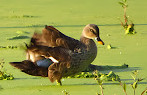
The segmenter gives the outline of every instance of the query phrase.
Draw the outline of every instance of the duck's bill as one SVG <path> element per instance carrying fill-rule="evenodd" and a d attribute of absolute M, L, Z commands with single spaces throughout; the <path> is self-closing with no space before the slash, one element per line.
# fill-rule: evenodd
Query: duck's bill
<path fill-rule="evenodd" d="M 102 41 L 98 41 L 99 44 L 104 45 L 104 42 Z"/>
<path fill-rule="evenodd" d="M 99 44 L 104 45 L 104 43 L 100 38 L 96 38 L 96 40 L 97 40 Z"/>

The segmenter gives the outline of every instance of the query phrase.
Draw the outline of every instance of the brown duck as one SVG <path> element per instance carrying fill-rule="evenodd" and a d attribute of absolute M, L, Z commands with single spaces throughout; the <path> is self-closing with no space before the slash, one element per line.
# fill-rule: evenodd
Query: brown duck
<path fill-rule="evenodd" d="M 104 45 L 104 43 L 100 38 L 99 33 L 99 29 L 97 25 L 93 24 L 89 24 L 84 27 L 80 40 L 80 41 L 67 36 L 62 33 L 58 30 L 56 29 L 52 26 L 44 26 L 46 27 L 42 30 L 42 34 L 34 33 L 33 37 L 31 38 L 30 45 L 26 45 L 27 47 L 26 51 L 27 53 L 27 60 L 25 60 L 21 62 L 10 62 L 11 65 L 15 67 L 20 69 L 21 71 L 31 75 L 38 76 L 48 77 L 52 83 L 53 82 L 56 80 L 61 85 L 62 85 L 60 80 L 61 80 L 62 77 L 65 77 L 70 76 L 85 70 L 93 61 L 96 58 L 97 54 L 97 47 L 93 39 L 96 39 L 100 44 Z M 43 64 L 49 64 L 48 66 L 44 66 Z M 42 65 L 37 65 L 40 64 Z"/>

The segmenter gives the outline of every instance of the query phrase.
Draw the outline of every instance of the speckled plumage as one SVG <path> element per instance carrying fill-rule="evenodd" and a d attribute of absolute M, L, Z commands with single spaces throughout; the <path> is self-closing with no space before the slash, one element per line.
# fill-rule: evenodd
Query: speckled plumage
<path fill-rule="evenodd" d="M 26 66 L 25 65 L 25 70 L 23 67 L 16 65 L 15 62 L 11 62 L 11 66 L 12 65 L 20 69 L 20 67 L 21 67 L 21 70 L 28 74 L 35 75 L 36 75 L 37 72 L 39 76 L 48 76 L 51 82 L 53 82 L 56 80 L 60 83 L 61 83 L 60 79 L 63 77 L 67 77 L 68 76 L 73 75 L 80 72 L 84 70 L 88 67 L 89 63 L 90 65 L 96 57 L 97 53 L 97 47 L 94 41 L 93 40 L 94 38 L 102 44 L 104 45 L 103 41 L 100 39 L 99 34 L 99 28 L 94 24 L 89 24 L 84 27 L 80 40 L 76 40 L 72 38 L 65 35 L 56 29 L 52 26 L 45 26 L 45 27 L 42 32 L 42 34 L 34 33 L 33 37 L 31 39 L 30 45 L 28 46 L 27 47 L 28 61 L 26 63 L 30 64 L 34 64 L 33 68 L 31 69 L 28 66 L 29 70 L 26 70 Z M 37 68 L 40 68 L 35 65 L 35 63 L 36 61 L 44 58 L 50 58 L 48 57 L 52 57 L 59 61 L 59 63 L 54 63 L 47 68 L 44 68 L 44 75 L 42 71 L 37 71 L 43 69 L 36 69 Z M 33 61 L 31 60 L 29 56 L 33 54 L 34 56 L 35 54 Z M 23 62 L 21 62 L 19 63 L 23 64 L 24 60 Z M 34 68 L 36 71 L 36 74 L 35 72 Z M 48 74 L 48 75 L 46 74 L 47 72 Z"/>

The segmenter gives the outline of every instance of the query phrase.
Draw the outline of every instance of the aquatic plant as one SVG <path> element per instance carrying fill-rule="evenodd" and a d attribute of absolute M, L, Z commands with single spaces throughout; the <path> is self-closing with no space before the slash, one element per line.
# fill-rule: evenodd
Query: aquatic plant
<path fill-rule="evenodd" d="M 18 18 L 16 19 L 20 18 L 18 19 L 23 18 L 35 18 L 39 16 L 26 15 L 14 15 L 14 14 L 10 16 L 5 16 L 8 18 Z"/>
<path fill-rule="evenodd" d="M 136 94 L 136 90 L 138 85 L 138 82 L 140 82 L 144 79 L 142 78 L 137 78 L 138 72 L 138 70 L 136 70 L 131 73 L 134 75 L 131 75 L 134 81 L 131 85 L 134 91 L 134 95 Z M 120 84 L 122 87 L 125 94 L 126 95 L 127 95 L 126 88 L 126 83 L 122 83 L 121 79 L 120 82 L 119 80 Z M 147 90 L 147 88 L 140 94 L 143 95 L 143 92 L 144 94 Z"/>
<path fill-rule="evenodd" d="M 0 48 L 5 49 L 15 49 L 19 47 L 17 46 L 9 45 L 7 46 L 0 46 Z"/>
<path fill-rule="evenodd" d="M 122 83 L 121 79 L 120 82 L 119 80 L 120 84 L 122 87 L 125 94 L 126 95 L 127 95 L 126 88 L 126 83 L 124 83 L 126 82 Z"/>
<path fill-rule="evenodd" d="M 143 95 L 145 92 L 147 95 L 147 88 L 140 94 Z"/>
<path fill-rule="evenodd" d="M 67 77 L 70 78 L 96 78 L 98 76 L 101 78 L 105 77 L 105 81 L 119 81 L 120 80 L 119 76 L 115 74 L 115 73 L 111 71 L 108 73 L 101 73 L 96 70 L 97 71 L 91 72 L 82 72 L 72 76 Z"/>
<path fill-rule="evenodd" d="M 120 19 L 121 24 L 123 27 L 125 31 L 125 34 L 136 34 L 136 32 L 134 28 L 134 25 L 132 21 L 130 22 L 132 23 L 128 24 L 129 20 L 128 19 L 129 16 L 126 15 L 126 11 L 128 6 L 127 0 L 123 0 L 118 3 L 123 7 L 124 11 L 124 21 L 123 23 Z"/>
<path fill-rule="evenodd" d="M 138 72 L 138 70 L 136 70 L 131 73 L 134 75 L 131 75 L 134 81 L 131 85 L 134 91 L 134 95 L 136 94 L 136 89 L 138 85 L 138 81 L 139 82 L 143 80 L 143 78 L 137 78 Z"/>
<path fill-rule="evenodd" d="M 69 92 L 68 92 L 65 90 L 64 90 L 61 92 L 65 95 L 70 95 Z"/>
<path fill-rule="evenodd" d="M 103 83 L 106 78 L 106 76 L 102 75 L 103 76 L 99 76 L 99 72 L 97 70 L 94 72 L 95 78 L 94 79 L 96 80 L 101 90 L 101 94 L 104 95 L 103 88 L 104 90 L 103 86 Z M 96 94 L 101 95 L 99 93 Z"/>
<path fill-rule="evenodd" d="M 4 68 L 4 62 L 5 64 L 4 60 L 1 60 L 0 63 L 0 80 L 13 80 L 14 78 L 12 74 L 8 74 Z"/>
<path fill-rule="evenodd" d="M 29 32 L 23 31 L 16 31 L 16 36 L 14 36 L 6 39 L 11 40 L 24 39 L 30 38 L 31 37 L 25 35 L 30 33 Z"/>

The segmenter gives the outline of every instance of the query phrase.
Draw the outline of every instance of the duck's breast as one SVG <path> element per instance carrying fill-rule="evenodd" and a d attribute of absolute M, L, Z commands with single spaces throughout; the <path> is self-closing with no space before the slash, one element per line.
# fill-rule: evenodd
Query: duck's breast
<path fill-rule="evenodd" d="M 71 56 L 71 60 L 70 67 L 71 68 L 67 69 L 67 73 L 64 73 L 64 76 L 74 75 L 75 74 L 85 70 L 89 65 L 90 64 L 93 62 L 97 55 L 97 48 L 95 44 L 92 44 L 94 45 L 88 48 L 79 50 L 79 52 L 74 52 Z"/>

